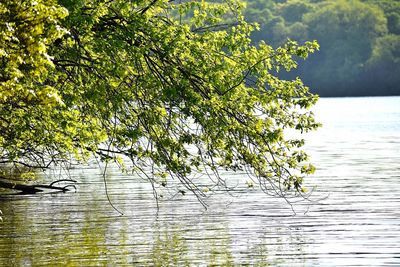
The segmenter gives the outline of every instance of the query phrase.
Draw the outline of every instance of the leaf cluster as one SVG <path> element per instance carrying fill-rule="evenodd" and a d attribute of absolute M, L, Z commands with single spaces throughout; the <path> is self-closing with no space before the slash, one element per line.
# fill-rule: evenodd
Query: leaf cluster
<path fill-rule="evenodd" d="M 20 115 L 14 115 L 15 109 L 8 104 L 1 107 L 2 120 L 0 127 L 9 132 L 0 143 L 0 158 L 10 162 L 32 160 L 27 156 L 26 150 L 44 162 L 75 159 L 84 160 L 91 154 L 106 162 L 114 161 L 130 171 L 140 174 L 152 184 L 156 197 L 160 187 L 167 187 L 177 181 L 187 190 L 194 193 L 203 204 L 209 189 L 225 187 L 226 182 L 220 174 L 221 170 L 243 171 L 267 193 L 283 197 L 289 193 L 303 194 L 303 177 L 315 170 L 307 163 L 309 157 L 299 148 L 304 144 L 302 139 L 285 137 L 288 129 L 306 132 L 319 126 L 309 108 L 318 100 L 299 79 L 283 80 L 275 75 L 282 68 L 288 71 L 296 67 L 295 57 L 305 58 L 319 48 L 317 42 L 307 42 L 303 45 L 290 41 L 275 49 L 263 42 L 256 46 L 251 44 L 250 34 L 258 25 L 245 22 L 241 11 L 243 7 L 240 2 L 172 1 L 70 1 L 64 0 L 53 10 L 68 10 L 68 17 L 60 16 L 54 23 L 62 29 L 63 35 L 57 34 L 45 48 L 51 56 L 51 64 L 46 65 L 45 79 L 31 83 L 35 91 L 51 89 L 60 101 L 45 106 L 52 108 L 44 111 L 32 109 L 28 98 L 21 100 Z M 207 173 L 210 180 L 198 179 L 197 173 Z M 21 132 L 25 134 L 21 141 L 15 136 Z M 25 80 L 17 80 L 18 85 L 25 86 Z"/>

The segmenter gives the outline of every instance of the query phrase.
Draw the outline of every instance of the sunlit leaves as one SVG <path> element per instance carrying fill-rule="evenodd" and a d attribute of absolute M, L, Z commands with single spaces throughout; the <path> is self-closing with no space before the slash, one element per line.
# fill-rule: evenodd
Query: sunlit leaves
<path fill-rule="evenodd" d="M 8 131 L 2 141 L 0 156 L 8 160 L 40 158 L 40 162 L 66 160 L 70 157 L 80 160 L 88 159 L 89 152 L 104 161 L 113 160 L 125 169 L 125 160 L 129 158 L 131 170 L 148 179 L 157 191 L 157 186 L 168 187 L 171 179 L 177 180 L 200 199 L 213 188 L 226 184 L 218 174 L 221 169 L 243 171 L 267 193 L 285 197 L 288 189 L 302 193 L 302 175 L 312 173 L 313 168 L 305 163 L 309 159 L 299 150 L 304 140 L 286 138 L 286 129 L 295 129 L 301 132 L 312 130 L 318 127 L 311 112 L 306 110 L 318 100 L 299 79 L 288 81 L 279 79 L 275 74 L 280 68 L 291 69 L 296 67 L 295 57 L 306 57 L 318 48 L 317 42 L 309 42 L 302 46 L 291 40 L 276 50 L 263 42 L 256 46 L 251 45 L 250 34 L 258 25 L 246 23 L 241 13 L 242 4 L 235 1 L 221 2 L 191 1 L 182 3 L 173 1 L 145 1 L 132 3 L 127 1 L 66 1 L 60 1 L 69 12 L 69 16 L 61 20 L 65 12 L 54 17 L 50 29 L 64 29 L 44 43 L 28 51 L 39 55 L 52 54 L 45 58 L 51 63 L 40 66 L 46 69 L 36 82 L 26 79 L 17 79 L 14 84 L 27 88 L 28 96 L 17 99 L 22 108 L 2 107 L 8 116 L 1 126 Z M 207 173 L 211 179 L 207 183 L 194 178 L 197 172 Z M 64 9 L 52 3 L 56 11 Z M 24 65 L 16 59 L 16 67 Z M 17 97 L 12 91 L 6 90 L 13 97 Z M 15 138 L 16 132 L 24 138 Z M 0 55 L 5 56 L 4 48 Z M 47 28 L 43 28 L 41 37 Z"/>

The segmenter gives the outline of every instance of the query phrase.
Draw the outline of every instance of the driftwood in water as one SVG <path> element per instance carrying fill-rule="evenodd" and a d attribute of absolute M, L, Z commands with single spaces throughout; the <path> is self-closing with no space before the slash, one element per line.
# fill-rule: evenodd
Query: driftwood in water
<path fill-rule="evenodd" d="M 1 177 L 0 184 L 0 188 L 3 188 L 17 190 L 24 194 L 34 194 L 38 192 L 42 192 L 44 188 L 45 189 L 56 190 L 61 192 L 65 192 L 69 191 L 69 187 L 76 187 L 73 185 L 68 185 L 63 187 L 55 186 L 54 187 L 54 182 L 49 185 L 44 185 L 40 184 L 36 185 L 26 185 L 8 181 L 6 180 L 2 180 L 5 178 Z M 66 180 L 70 182 L 74 182 L 76 181 L 70 180 Z M 56 181 L 56 182 L 63 181 L 65 180 L 58 180 L 60 181 Z"/>

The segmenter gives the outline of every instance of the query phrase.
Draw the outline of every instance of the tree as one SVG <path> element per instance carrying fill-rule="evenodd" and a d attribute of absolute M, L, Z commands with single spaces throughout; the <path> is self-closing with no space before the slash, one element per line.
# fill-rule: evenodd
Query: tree
<path fill-rule="evenodd" d="M 324 96 L 334 96 L 399 95 L 398 85 L 400 81 L 396 71 L 399 66 L 398 62 L 387 57 L 381 58 L 379 65 L 385 68 L 372 67 L 371 62 L 377 63 L 376 52 L 386 49 L 383 54 L 390 54 L 393 50 L 390 45 L 382 45 L 387 41 L 392 44 L 399 32 L 400 2 L 387 0 L 373 0 L 355 1 L 343 0 L 339 1 L 323 0 L 292 0 L 284 1 L 270 0 L 266 1 L 250 0 L 246 13 L 252 21 L 259 21 L 261 30 L 251 35 L 254 42 L 264 39 L 269 40 L 272 46 L 276 47 L 283 44 L 288 38 L 301 42 L 314 39 L 318 41 L 322 48 L 320 52 L 313 55 L 304 63 L 300 64 L 298 69 L 290 73 L 281 73 L 279 77 L 287 80 L 299 75 L 311 87 L 312 91 Z"/>
<path fill-rule="evenodd" d="M 307 79 L 316 81 L 314 85 L 324 88 L 333 93 L 325 92 L 325 94 L 331 95 L 337 93 L 341 95 L 351 95 L 358 91 L 358 94 L 374 94 L 365 90 L 366 85 L 363 79 L 359 79 L 366 71 L 365 67 L 366 63 L 371 55 L 376 38 L 387 34 L 386 19 L 383 12 L 375 7 L 358 1 L 337 1 L 329 2 L 316 12 L 305 15 L 304 20 L 309 29 L 309 36 L 318 40 L 325 49 L 321 49 L 321 53 L 315 57 L 312 74 Z M 375 83 L 376 89 L 381 89 Z M 308 68 L 304 65 L 304 69 Z"/>
<path fill-rule="evenodd" d="M 39 168 L 44 168 L 55 162 L 67 158 L 71 151 L 78 155 L 77 146 L 78 142 L 76 130 L 80 131 L 79 142 L 83 145 L 88 145 L 83 138 L 85 131 L 91 132 L 96 129 L 79 119 L 78 111 L 65 105 L 54 63 L 54 58 L 48 54 L 50 47 L 66 33 L 66 29 L 61 27 L 59 20 L 67 16 L 68 10 L 58 5 L 53 1 L 8 1 L 0 3 L 0 124 L 0 163 L 18 163 Z M 67 121 L 75 126 L 71 128 L 62 127 Z M 91 136 L 88 144 L 96 139 Z"/>
<path fill-rule="evenodd" d="M 371 84 L 374 84 L 374 79 L 378 79 L 382 82 L 382 87 L 387 88 L 387 90 L 390 94 L 394 95 L 398 94 L 398 89 L 397 85 L 399 81 L 398 73 L 400 72 L 400 35 L 389 34 L 377 39 L 374 45 L 371 57 L 370 57 L 366 63 L 366 67 L 368 70 L 368 74 L 373 72 L 374 76 L 370 75 L 365 75 L 364 79 Z M 371 92 L 373 89 L 371 87 Z"/>
<path fill-rule="evenodd" d="M 400 2 L 396 1 L 386 0 L 368 0 L 365 2 L 378 6 L 383 10 L 388 21 L 387 27 L 388 26 L 389 33 L 399 35 L 400 33 Z"/>
<path fill-rule="evenodd" d="M 160 0 L 131 2 L 125 0 L 105 1 L 23 1 L 14 0 L 0 6 L 2 13 L 0 27 L 10 30 L 2 35 L 5 44 L 1 51 L 2 72 L 0 106 L 0 130 L 7 133 L 0 138 L 0 157 L 3 163 L 22 164 L 32 167 L 44 167 L 61 162 L 74 160 L 83 161 L 94 155 L 105 162 L 114 161 L 146 177 L 152 185 L 156 196 L 158 187 L 170 185 L 171 179 L 177 179 L 202 202 L 206 192 L 214 186 L 225 186 L 219 174 L 220 169 L 245 170 L 266 193 L 284 197 L 289 193 L 303 194 L 303 176 L 315 171 L 305 152 L 299 150 L 304 142 L 301 138 L 288 138 L 284 135 L 289 128 L 304 132 L 318 127 L 309 108 L 317 101 L 317 96 L 312 95 L 298 78 L 292 81 L 281 80 L 273 74 L 281 68 L 289 70 L 296 66 L 293 56 L 305 58 L 319 46 L 314 42 L 306 42 L 303 46 L 291 41 L 274 50 L 263 42 L 252 46 L 249 36 L 258 25 L 246 23 L 241 13 L 242 4 L 236 1 L 216 2 L 187 2 Z M 30 33 L 38 24 L 41 29 L 34 42 L 25 44 L 20 34 Z M 193 178 L 193 173 L 206 171 L 214 178 L 206 183 Z M 8 57 L 13 54 L 21 53 L 32 61 L 14 59 L 13 69 L 8 68 Z M 25 95 L 14 92 L 13 85 L 25 89 Z M 21 72 L 16 80 L 12 75 L 12 71 Z"/>

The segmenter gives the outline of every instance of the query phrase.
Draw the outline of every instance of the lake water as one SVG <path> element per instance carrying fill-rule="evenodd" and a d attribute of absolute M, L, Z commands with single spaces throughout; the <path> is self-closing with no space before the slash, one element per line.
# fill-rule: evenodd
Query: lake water
<path fill-rule="evenodd" d="M 214 195 L 208 199 L 209 207 L 207 211 L 190 195 L 178 196 L 170 200 L 161 201 L 158 214 L 150 186 L 137 178 L 121 174 L 115 169 L 110 169 L 108 176 L 110 196 L 115 206 L 123 212 L 125 216 L 119 216 L 110 206 L 105 195 L 101 172 L 95 165 L 72 169 L 70 173 L 73 179 L 79 180 L 76 193 L 54 194 L 40 194 L 29 196 L 4 195 L 0 197 L 0 208 L 3 212 L 3 221 L 0 225 L 0 266 L 193 266 L 400 266 L 400 97 L 371 98 L 337 98 L 321 99 L 315 109 L 318 120 L 324 124 L 323 128 L 307 136 L 307 147 L 318 170 L 306 183 L 313 189 L 312 202 L 299 202 L 291 208 L 284 200 L 269 198 L 256 189 L 245 190 L 244 180 L 237 188 L 232 196 L 221 194 Z M 225 173 L 226 177 L 234 180 L 241 177 L 241 173 Z"/>

